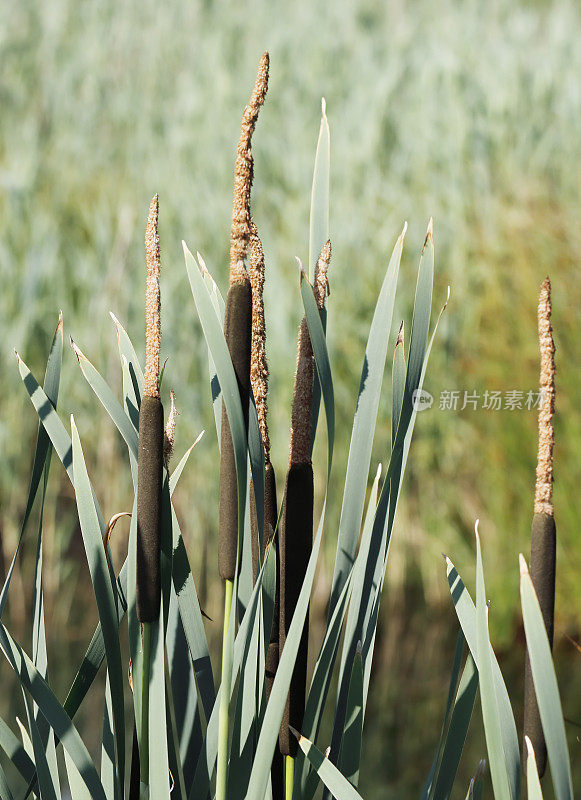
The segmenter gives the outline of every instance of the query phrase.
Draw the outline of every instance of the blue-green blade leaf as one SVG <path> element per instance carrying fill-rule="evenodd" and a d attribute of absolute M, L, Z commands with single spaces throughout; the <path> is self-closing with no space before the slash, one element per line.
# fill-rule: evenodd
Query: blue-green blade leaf
<path fill-rule="evenodd" d="M 354 560 L 360 531 L 372 448 L 389 340 L 400 263 L 406 228 L 405 225 L 392 253 L 376 305 L 368 336 L 351 436 L 338 536 L 335 562 L 328 617 L 330 617 L 344 582 L 345 576 Z"/>
<path fill-rule="evenodd" d="M 500 723 L 503 750 L 510 787 L 511 798 L 516 798 L 520 797 L 520 750 L 516 727 L 508 693 L 494 651 L 490 647 L 490 655 Z M 476 610 L 473 602 L 464 584 L 452 562 L 446 557 L 446 568 L 449 587 L 456 613 L 466 640 L 476 664 L 478 665 L 478 656 Z"/>
<path fill-rule="evenodd" d="M 510 790 L 502 744 L 501 726 L 494 683 L 492 663 L 490 654 L 491 648 L 488 629 L 488 610 L 486 599 L 480 541 L 477 522 L 476 527 L 476 542 L 477 550 L 476 573 L 477 584 L 476 595 L 476 619 L 477 659 L 479 678 L 482 713 L 492 781 L 495 798 L 499 800 L 510 800 Z"/>
<path fill-rule="evenodd" d="M 527 749 L 527 759 L 526 770 L 527 778 L 528 800 L 543 800 L 542 790 L 540 783 L 534 750 L 530 738 L 525 735 L 525 742 Z"/>
<path fill-rule="evenodd" d="M 95 508 L 79 436 L 73 417 L 71 417 L 74 483 L 79 520 L 92 582 L 102 628 L 111 687 L 117 756 L 117 774 L 119 783 L 124 780 L 125 764 L 125 733 L 124 716 L 123 673 L 118 632 L 118 614 L 105 551 L 101 537 L 100 527 Z"/>
<path fill-rule="evenodd" d="M 572 776 L 559 691 L 546 630 L 536 594 L 523 554 L 519 556 L 521 577 L 520 581 L 521 603 L 528 650 L 536 697 L 547 748 L 547 752 L 556 800 L 571 800 L 573 796 Z"/>
<path fill-rule="evenodd" d="M 0 648 L 20 680 L 23 687 L 27 690 L 70 755 L 81 774 L 94 800 L 107 800 L 94 765 L 81 738 L 66 712 L 48 685 L 36 669 L 27 655 L 13 639 L 3 624 L 0 622 Z"/>
<path fill-rule="evenodd" d="M 311 195 L 309 241 L 309 251 L 308 268 L 311 284 L 314 280 L 314 274 L 317 259 L 322 248 L 329 238 L 329 193 L 330 171 L 330 131 L 326 113 L 326 102 L 322 97 L 321 112 L 321 119 L 315 158 Z"/>
<path fill-rule="evenodd" d="M 354 787 L 347 779 L 332 763 L 329 759 L 324 756 L 312 742 L 295 732 L 298 738 L 300 747 L 305 754 L 332 796 L 338 800 L 361 800 L 361 796 Z"/>
<path fill-rule="evenodd" d="M 50 440 L 44 427 L 39 420 L 39 425 L 31 478 L 24 516 L 15 552 L 5 579 L 0 597 L 0 619 L 3 612 L 17 556 L 38 489 L 50 448 Z M 63 342 L 63 321 L 61 312 L 53 339 L 47 362 L 44 385 L 47 400 L 56 408 L 60 383 Z"/>

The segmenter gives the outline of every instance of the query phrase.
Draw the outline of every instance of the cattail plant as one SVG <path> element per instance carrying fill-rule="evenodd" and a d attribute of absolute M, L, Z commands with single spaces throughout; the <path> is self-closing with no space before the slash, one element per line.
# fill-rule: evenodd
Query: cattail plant
<path fill-rule="evenodd" d="M 269 56 L 266 51 L 261 58 L 253 91 L 243 114 L 234 171 L 234 189 L 231 234 L 229 283 L 225 309 L 224 334 L 236 376 L 246 432 L 248 428 L 248 408 L 250 393 L 250 372 L 252 325 L 252 287 L 245 264 L 252 231 L 250 204 L 253 175 L 253 162 L 251 141 L 260 108 L 264 101 L 268 87 Z M 229 683 L 226 650 L 234 580 L 237 568 L 241 567 L 238 551 L 240 521 L 236 465 L 232 435 L 226 409 L 223 404 L 222 416 L 219 503 L 219 531 L 218 550 L 219 574 L 225 582 L 225 597 L 223 629 L 223 657 L 222 674 L 224 691 L 221 699 L 220 744 L 218 752 L 217 800 L 225 799 L 227 778 L 228 700 Z"/>
<path fill-rule="evenodd" d="M 286 477 L 281 524 L 280 545 L 280 597 L 279 654 L 283 652 L 288 632 L 303 582 L 312 548 L 314 483 L 311 455 L 311 416 L 315 367 L 312 347 L 306 318 L 302 318 L 299 329 L 297 355 L 292 408 L 289 466 Z M 280 730 L 279 749 L 286 758 L 286 775 L 287 796 L 290 800 L 293 783 L 293 760 L 297 754 L 298 743 L 290 728 L 300 730 L 305 704 L 308 645 L 308 617 L 307 613 Z M 327 272 L 331 253 L 331 245 L 327 240 L 318 259 L 315 274 L 314 291 L 318 309 L 322 311 L 328 288 Z"/>
<path fill-rule="evenodd" d="M 252 314 L 252 292 L 250 280 L 245 264 L 251 236 L 251 224 L 250 201 L 253 176 L 253 160 L 251 148 L 251 140 L 260 108 L 264 101 L 268 86 L 269 55 L 264 53 L 259 66 L 255 86 L 249 102 L 244 111 L 235 164 L 234 192 L 231 233 L 229 286 L 226 301 L 224 333 L 238 382 L 243 415 L 247 428 L 250 376 Z M 226 581 L 232 581 L 235 575 L 238 546 L 238 497 L 235 460 L 231 433 L 225 406 L 223 406 L 221 444 L 219 519 L 219 574 Z"/>
<path fill-rule="evenodd" d="M 552 648 L 554 625 L 555 578 L 556 560 L 556 531 L 552 498 L 554 434 L 552 420 L 555 408 L 555 365 L 554 358 L 555 348 L 552 334 L 551 317 L 551 285 L 548 276 L 541 286 L 538 307 L 538 330 L 540 354 L 540 383 L 541 397 L 538 418 L 538 453 L 534 502 L 534 512 L 531 531 L 530 575 L 538 598 L 549 641 Z M 524 736 L 528 737 L 534 751 L 539 778 L 543 776 L 546 767 L 547 751 L 534 688 L 529 658 L 527 653 L 525 670 L 524 719 Z"/>
<path fill-rule="evenodd" d="M 144 373 L 129 336 L 115 317 L 124 402 L 75 346 L 81 371 L 124 439 L 135 494 L 127 558 L 118 573 L 107 552 L 108 530 L 91 482 L 74 422 L 70 437 L 57 412 L 62 346 L 62 321 L 56 331 L 42 387 L 20 357 L 17 368 L 41 423 L 21 538 L 40 485 L 40 528 L 52 447 L 71 481 L 100 621 L 62 704 L 49 686 L 42 598 L 42 554 L 40 529 L 34 583 L 33 658 L 14 640 L 1 619 L 12 575 L 11 565 L 0 595 L 0 647 L 22 689 L 29 725 L 23 743 L 0 719 L 0 744 L 20 778 L 13 788 L 0 763 L 0 798 L 61 796 L 56 748 L 62 744 L 67 781 L 72 800 L 137 800 L 208 800 L 283 800 L 285 776 L 287 800 L 312 800 L 323 783 L 325 799 L 358 800 L 362 737 L 381 599 L 399 497 L 416 416 L 414 398 L 421 389 L 435 332 L 430 333 L 434 268 L 433 230 L 430 222 L 419 265 L 411 328 L 404 354 L 402 325 L 397 340 L 391 333 L 403 239 L 402 232 L 389 260 L 369 331 L 357 394 L 338 530 L 325 531 L 328 542 L 336 535 L 336 554 L 327 621 L 307 693 L 309 602 L 323 535 L 335 435 L 334 389 L 323 318 L 331 251 L 328 232 L 329 131 L 324 104 L 313 181 L 309 250 L 320 251 L 310 287 L 301 272 L 300 295 L 305 315 L 300 325 L 292 410 L 289 462 L 279 529 L 267 423 L 268 375 L 263 301 L 264 253 L 249 211 L 253 167 L 250 140 L 268 83 L 268 54 L 264 54 L 244 117 L 236 161 L 229 290 L 226 305 L 203 263 L 184 246 L 186 270 L 208 350 L 216 427 L 221 433 L 218 561 L 226 592 L 220 688 L 217 692 L 203 614 L 172 495 L 192 447 L 170 474 L 176 412 L 173 394 L 165 434 L 160 393 L 160 328 L 158 198 L 152 200 L 147 225 L 146 355 Z M 509 696 L 490 643 L 481 547 L 477 536 L 476 605 L 450 560 L 446 558 L 447 579 L 462 631 L 458 638 L 442 733 L 421 800 L 450 798 L 476 697 L 480 693 L 493 789 L 497 798 L 520 798 L 520 745 Z M 531 567 L 541 606 L 523 558 L 521 565 L 521 598 L 532 676 L 557 798 L 573 798 L 563 717 L 551 657 L 555 532 L 551 499 L 554 389 L 549 286 L 545 283 L 539 313 L 544 401 L 539 420 L 540 436 Z M 392 430 L 381 488 L 379 470 L 365 506 L 387 351 L 396 340 L 392 371 Z M 104 662 L 106 671 L 100 771 L 76 728 L 75 716 Z M 313 442 L 320 396 L 324 404 L 328 451 L 325 497 L 313 539 Z M 247 447 L 250 386 L 254 396 L 265 461 L 264 510 L 245 486 L 247 457 L 255 470 L 255 449 Z M 134 735 L 129 791 L 125 787 L 126 685 L 120 630 L 127 614 Z M 319 741 L 337 659 L 339 668 L 331 741 Z M 527 711 L 529 792 L 541 751 Z M 482 787 L 482 761 L 468 790 L 476 798 Z M 259 548 L 259 518 L 264 511 L 263 548 Z M 246 502 L 250 502 L 250 531 L 243 525 Z M 274 600 L 275 620 L 268 630 Z"/>
<path fill-rule="evenodd" d="M 251 221 L 251 241 L 250 278 L 252 289 L 252 326 L 250 379 L 255 402 L 259 429 L 264 452 L 264 501 L 262 549 L 261 549 L 257 508 L 253 481 L 250 485 L 250 513 L 253 580 L 255 581 L 267 547 L 272 540 L 276 529 L 278 514 L 275 471 L 270 458 L 270 441 L 267 418 L 268 379 L 269 375 L 266 353 L 266 333 L 263 294 L 265 274 L 264 252 L 255 223 Z M 276 672 L 279 655 L 279 578 L 277 574 L 274 600 L 273 619 L 265 662 L 265 688 L 268 701 Z M 277 748 L 273 757 L 271 772 L 272 787 L 274 800 L 280 800 L 283 795 L 283 762 L 282 755 Z M 274 542 L 277 565 L 280 559 L 279 539 L 278 535 Z"/>
<path fill-rule="evenodd" d="M 142 726 L 140 742 L 140 761 L 141 783 L 148 784 L 148 726 L 151 623 L 159 618 L 161 595 L 161 503 L 162 473 L 164 457 L 164 429 L 163 410 L 159 389 L 161 335 L 159 275 L 160 265 L 158 226 L 158 198 L 157 193 L 151 201 L 146 229 L 145 242 L 147 271 L 146 290 L 146 337 L 144 383 L 139 416 L 138 476 L 137 499 L 137 545 L 136 600 L 137 616 L 142 625 L 143 669 L 142 696 Z"/>

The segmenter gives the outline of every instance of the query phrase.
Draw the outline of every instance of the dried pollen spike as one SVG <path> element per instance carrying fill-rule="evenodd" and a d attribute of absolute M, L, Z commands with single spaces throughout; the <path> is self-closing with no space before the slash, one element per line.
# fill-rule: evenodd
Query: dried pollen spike
<path fill-rule="evenodd" d="M 555 350 L 550 319 L 551 313 L 550 281 L 547 276 L 541 287 L 538 308 L 538 328 L 541 366 L 540 371 L 540 384 L 542 395 L 542 404 L 539 410 L 538 427 L 538 453 L 534 505 L 534 513 L 531 530 L 530 576 L 536 592 L 551 647 L 553 643 L 556 559 L 556 529 L 552 499 L 554 435 L 552 421 L 555 408 L 555 369 L 554 356 Z M 529 738 L 534 749 L 539 777 L 543 776 L 546 768 L 547 750 L 535 693 L 528 652 L 525 667 L 524 713 L 524 736 Z"/>
<path fill-rule="evenodd" d="M 555 406 L 555 365 L 554 358 L 555 348 L 552 334 L 551 317 L 551 288 L 548 276 L 542 284 L 539 300 L 538 311 L 538 329 L 541 360 L 540 383 L 542 402 L 539 410 L 538 421 L 538 456 L 537 465 L 534 509 L 535 513 L 545 513 L 553 517 L 552 491 L 553 477 L 553 458 L 554 434 L 552 422 Z"/>
<path fill-rule="evenodd" d="M 265 453 L 266 464 L 270 462 L 270 442 L 267 421 L 267 399 L 269 372 L 266 357 L 266 337 L 263 292 L 265 276 L 265 269 L 263 248 L 255 224 L 251 221 L 251 249 L 250 268 L 249 272 L 252 292 L 252 318 L 250 378 L 255 401 L 260 432 Z"/>
<path fill-rule="evenodd" d="M 172 389 L 170 392 L 170 409 L 164 433 L 164 444 L 163 453 L 165 466 L 169 471 L 169 464 L 173 453 L 175 436 L 176 419 L 179 414 L 175 404 L 175 394 Z"/>
<path fill-rule="evenodd" d="M 137 513 L 137 553 L 136 594 L 137 616 L 141 622 L 154 622 L 159 616 L 161 592 L 160 558 L 161 540 L 161 498 L 164 442 L 163 410 L 159 393 L 159 374 L 161 339 L 159 278 L 160 270 L 158 223 L 158 197 L 156 193 L 151 202 L 146 228 L 145 241 L 147 273 L 146 288 L 146 354 L 144 378 L 144 388 L 139 415 Z"/>
<path fill-rule="evenodd" d="M 269 55 L 266 51 L 261 58 L 252 94 L 243 114 L 234 172 L 234 190 L 231 235 L 230 262 L 230 283 L 240 279 L 244 267 L 243 262 L 247 254 L 251 231 L 250 199 L 253 177 L 253 160 L 251 148 L 251 141 L 261 105 L 263 104 L 268 88 L 269 66 Z"/>
<path fill-rule="evenodd" d="M 159 280 L 160 274 L 160 258 L 158 228 L 158 213 L 159 207 L 158 196 L 156 193 L 151 202 L 146 226 L 145 243 L 147 272 L 146 287 L 146 347 L 144 381 L 144 394 L 154 397 L 159 397 L 159 385 L 161 334 L 161 317 Z"/>

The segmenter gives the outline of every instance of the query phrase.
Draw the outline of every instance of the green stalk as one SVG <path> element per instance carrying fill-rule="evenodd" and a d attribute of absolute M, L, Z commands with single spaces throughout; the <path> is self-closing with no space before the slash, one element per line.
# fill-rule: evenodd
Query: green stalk
<path fill-rule="evenodd" d="M 286 756 L 285 760 L 286 766 L 286 785 L 285 800 L 292 800 L 293 789 L 294 779 L 294 769 L 295 761 L 294 757 L 290 756 Z"/>
<path fill-rule="evenodd" d="M 148 786 L 149 782 L 149 755 L 148 751 L 149 709 L 149 691 L 150 673 L 151 641 L 151 624 L 145 621 L 142 625 L 142 645 L 143 653 L 142 676 L 142 701 L 141 720 L 140 743 L 139 749 L 140 761 L 140 780 L 143 785 Z"/>
<path fill-rule="evenodd" d="M 220 697 L 217 766 L 216 800 L 226 800 L 227 782 L 228 750 L 229 720 L 229 706 L 231 683 L 231 665 L 227 662 L 226 655 L 233 591 L 233 581 L 225 580 L 225 597 L 223 633 L 221 689 Z"/>

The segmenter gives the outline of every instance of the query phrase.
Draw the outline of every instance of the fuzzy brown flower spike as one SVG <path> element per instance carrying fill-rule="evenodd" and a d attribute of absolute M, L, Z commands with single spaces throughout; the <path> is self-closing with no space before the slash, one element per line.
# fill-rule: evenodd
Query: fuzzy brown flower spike
<path fill-rule="evenodd" d="M 146 346 L 144 384 L 144 394 L 154 397 L 159 397 L 159 389 L 158 385 L 160 368 L 161 331 L 160 310 L 160 290 L 159 286 L 160 268 L 160 260 L 158 226 L 158 197 L 156 193 L 151 202 L 146 227 L 145 242 L 147 274 L 146 287 Z"/>
<path fill-rule="evenodd" d="M 141 401 L 139 418 L 137 511 L 137 543 L 136 596 L 137 616 L 142 623 L 155 621 L 159 615 L 161 591 L 160 558 L 161 528 L 161 497 L 164 441 L 163 412 L 159 391 L 159 374 L 161 341 L 159 276 L 160 272 L 159 241 L 157 228 L 158 220 L 158 197 L 156 193 L 151 203 L 146 228 L 145 242 L 147 274 L 146 285 L 146 355 L 143 396 Z"/>
<path fill-rule="evenodd" d="M 291 421 L 291 432 L 289 464 L 310 463 L 311 457 L 311 410 L 314 373 L 314 358 L 306 318 L 303 318 L 299 329 L 297 359 Z M 315 297 L 319 310 L 322 310 L 328 291 L 328 269 L 331 253 L 331 245 L 329 240 L 323 247 L 317 262 L 315 273 L 314 289 Z"/>
<path fill-rule="evenodd" d="M 253 178 L 253 160 L 251 148 L 251 141 L 260 108 L 264 101 L 268 87 L 269 65 L 269 53 L 265 52 L 260 61 L 255 84 L 250 100 L 243 113 L 235 166 L 233 207 L 231 233 L 230 264 L 230 283 L 240 279 L 241 272 L 244 268 L 244 260 L 247 255 L 251 232 L 250 198 Z"/>
<path fill-rule="evenodd" d="M 552 648 L 554 628 L 555 577 L 556 567 L 556 529 L 552 499 L 554 436 L 552 422 L 555 406 L 555 368 L 554 357 L 555 349 L 552 335 L 550 282 L 547 277 L 541 287 L 538 309 L 538 328 L 541 366 L 540 371 L 540 383 L 542 395 L 542 404 L 539 410 L 538 429 L 538 455 L 534 504 L 534 512 L 531 530 L 530 574 L 539 602 L 549 641 Z M 546 768 L 547 750 L 535 693 L 528 653 L 525 668 L 524 717 L 524 736 L 528 737 L 535 753 L 538 775 L 542 777 Z"/>
<path fill-rule="evenodd" d="M 555 365 L 554 358 L 555 348 L 552 334 L 551 317 L 551 288 L 548 276 L 542 284 L 539 300 L 538 311 L 538 326 L 540 353 L 541 358 L 540 381 L 542 404 L 539 411 L 538 424 L 538 455 L 534 509 L 535 513 L 545 513 L 553 517 L 552 491 L 553 479 L 553 458 L 554 436 L 552 421 L 555 405 Z"/>
<path fill-rule="evenodd" d="M 252 291 L 252 317 L 250 378 L 255 401 L 258 419 L 265 455 L 266 463 L 270 462 L 270 442 L 267 421 L 267 397 L 269 372 L 266 357 L 266 336 L 263 291 L 265 275 L 264 255 L 262 246 L 255 223 L 251 221 L 251 237 L 250 279 Z"/>

